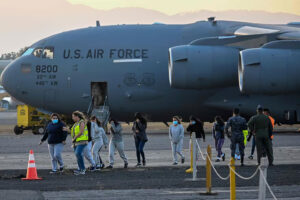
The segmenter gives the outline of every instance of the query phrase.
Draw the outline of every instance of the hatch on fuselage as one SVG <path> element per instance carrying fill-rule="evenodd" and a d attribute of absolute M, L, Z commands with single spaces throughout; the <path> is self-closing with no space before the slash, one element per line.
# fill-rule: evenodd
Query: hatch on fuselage
<path fill-rule="evenodd" d="M 102 106 L 104 106 L 106 102 L 107 96 L 107 82 L 92 82 L 91 85 L 91 92 L 93 99 L 93 107 L 96 108 Z"/>

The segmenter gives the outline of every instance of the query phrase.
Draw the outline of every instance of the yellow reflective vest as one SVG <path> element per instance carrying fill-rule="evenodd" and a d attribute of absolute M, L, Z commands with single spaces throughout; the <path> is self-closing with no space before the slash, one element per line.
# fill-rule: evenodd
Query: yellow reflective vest
<path fill-rule="evenodd" d="M 71 134 L 72 138 L 75 138 L 80 132 L 80 125 L 83 121 L 84 124 L 84 120 L 80 120 L 79 122 L 75 123 L 71 129 Z M 76 142 L 83 141 L 88 141 L 88 129 L 86 124 L 84 130 L 84 131 L 82 135 L 78 137 L 77 136 Z"/>
<path fill-rule="evenodd" d="M 244 144 L 246 147 L 247 142 L 248 130 L 243 130 L 244 140 Z"/>

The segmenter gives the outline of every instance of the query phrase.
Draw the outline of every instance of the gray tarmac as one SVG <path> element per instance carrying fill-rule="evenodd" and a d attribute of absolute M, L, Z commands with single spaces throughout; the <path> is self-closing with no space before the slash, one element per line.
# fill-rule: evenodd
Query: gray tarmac
<path fill-rule="evenodd" d="M 7 115 L 9 119 L 3 124 L 1 116 L 5 119 L 5 114 L 0 115 L 0 199 L 142 199 L 229 199 L 229 181 L 222 181 L 212 171 L 212 180 L 213 190 L 219 194 L 212 196 L 203 196 L 199 193 L 205 191 L 205 163 L 199 155 L 197 181 L 191 181 L 192 175 L 184 172 L 189 166 L 189 135 L 185 135 L 183 151 L 186 157 L 186 162 L 177 166 L 172 166 L 172 159 L 171 148 L 167 133 L 167 128 L 159 125 L 149 125 L 149 140 L 145 147 L 147 166 L 142 168 L 135 168 L 136 160 L 134 142 L 128 126 L 124 126 L 124 137 L 125 149 L 129 162 L 129 169 L 122 169 L 123 163 L 116 153 L 116 164 L 113 170 L 105 170 L 94 172 L 89 172 L 84 176 L 79 177 L 72 175 L 72 170 L 77 167 L 75 157 L 68 137 L 63 153 L 63 157 L 66 167 L 65 173 L 50 175 L 51 164 L 47 144 L 38 145 L 41 135 L 34 135 L 29 131 L 17 136 L 7 129 L 7 125 L 13 125 L 13 112 Z M 277 133 L 273 142 L 274 148 L 275 166 L 268 168 L 268 181 L 273 191 L 278 199 L 300 199 L 300 133 L 284 131 L 285 133 Z M 258 175 L 248 181 L 237 178 L 237 199 L 257 199 L 258 191 Z M 20 179 L 26 175 L 29 149 L 34 149 L 38 175 L 44 179 L 40 181 L 24 181 Z M 227 166 L 230 152 L 229 147 L 230 141 L 225 139 L 224 150 L 227 156 L 225 162 L 214 163 L 218 172 L 223 176 L 227 176 L 229 171 Z M 237 172 L 244 176 L 250 176 L 256 169 L 256 160 L 245 158 L 246 167 L 240 167 L 237 160 Z M 214 144 L 211 136 L 207 131 L 206 142 L 200 142 L 201 149 L 205 154 L 206 146 Z M 101 155 L 107 166 L 108 158 L 108 151 L 104 149 Z M 250 154 L 251 143 L 246 146 L 246 156 Z M 213 159 L 216 155 L 215 148 L 213 151 Z M 268 191 L 267 198 L 272 199 Z M 89 166 L 87 160 L 85 166 Z M 205 129 L 209 132 L 209 127 Z"/>

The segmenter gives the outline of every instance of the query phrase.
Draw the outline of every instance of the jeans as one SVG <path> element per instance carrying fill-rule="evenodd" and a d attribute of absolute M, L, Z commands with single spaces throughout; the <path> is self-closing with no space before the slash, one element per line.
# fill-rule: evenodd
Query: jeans
<path fill-rule="evenodd" d="M 79 170 L 85 170 L 85 167 L 83 157 L 83 152 L 87 145 L 85 144 L 81 145 L 77 145 L 74 149 L 75 154 L 77 159 L 77 162 Z"/>
<path fill-rule="evenodd" d="M 128 163 L 126 156 L 124 152 L 124 145 L 123 141 L 116 141 L 110 140 L 109 147 L 109 161 L 111 166 L 113 166 L 114 162 L 114 155 L 115 149 L 117 149 L 119 154 L 122 159 L 123 159 L 124 163 Z"/>
<path fill-rule="evenodd" d="M 86 146 L 85 150 L 84 148 L 84 153 L 83 153 L 85 158 L 89 161 L 92 166 L 95 166 L 96 165 L 92 155 L 92 141 L 90 141 Z"/>
<path fill-rule="evenodd" d="M 222 154 L 223 154 L 222 149 L 222 147 L 224 143 L 224 138 L 216 138 L 215 140 L 215 144 L 216 150 L 218 154 L 217 155 L 218 158 L 221 158 Z"/>
<path fill-rule="evenodd" d="M 175 143 L 171 141 L 172 151 L 173 155 L 173 159 L 174 163 L 178 163 L 177 156 L 178 153 L 180 155 L 182 159 L 184 159 L 184 155 L 182 153 L 183 139 L 182 139 L 177 143 Z"/>
<path fill-rule="evenodd" d="M 145 160 L 144 149 L 143 151 L 146 142 L 141 140 L 137 137 L 136 136 L 135 140 L 136 154 L 138 163 L 142 162 L 141 161 L 141 158 L 140 158 L 142 155 L 142 160 L 144 164 Z"/>
<path fill-rule="evenodd" d="M 231 157 L 235 157 L 236 150 L 238 147 L 239 151 L 239 152 L 241 156 L 243 161 L 244 153 L 245 146 L 244 143 L 244 136 L 241 134 L 235 134 L 237 135 L 232 135 L 231 138 Z"/>
<path fill-rule="evenodd" d="M 103 145 L 103 144 L 102 140 L 98 139 L 100 140 L 95 140 L 92 148 L 93 160 L 95 161 L 96 165 L 96 166 L 100 166 L 101 162 L 101 158 L 99 154 L 100 151 Z"/>
<path fill-rule="evenodd" d="M 57 171 L 58 170 L 58 166 L 57 163 L 61 166 L 59 167 L 63 167 L 64 165 L 61 154 L 62 150 L 63 152 L 64 145 L 61 143 L 57 143 L 59 144 L 48 144 L 49 153 L 51 158 L 52 164 L 52 169 L 53 171 Z"/>

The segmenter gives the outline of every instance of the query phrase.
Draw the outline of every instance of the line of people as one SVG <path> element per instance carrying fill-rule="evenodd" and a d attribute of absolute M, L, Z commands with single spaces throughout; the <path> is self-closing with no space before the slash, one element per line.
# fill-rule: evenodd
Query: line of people
<path fill-rule="evenodd" d="M 84 114 L 76 110 L 72 115 L 74 125 L 70 128 L 63 122 L 58 114 L 54 113 L 51 116 L 51 121 L 47 126 L 45 133 L 41 140 L 40 145 L 48 139 L 48 148 L 52 163 L 52 171 L 49 173 L 56 173 L 64 171 L 64 164 L 61 153 L 62 153 L 68 133 L 71 135 L 74 152 L 77 160 L 78 169 L 73 171 L 75 175 L 84 175 L 86 170 L 84 162 L 85 157 L 90 163 L 89 171 L 94 171 L 106 167 L 99 154 L 104 146 L 106 150 L 109 146 L 109 164 L 106 168 L 113 169 L 115 151 L 117 151 L 124 162 L 124 168 L 128 168 L 128 160 L 125 154 L 122 130 L 120 122 L 113 118 L 109 120 L 110 128 L 106 134 L 99 120 L 94 115 L 87 121 Z M 240 154 L 241 166 L 244 166 L 244 156 L 245 142 L 250 140 L 253 136 L 251 154 L 248 159 L 253 159 L 254 150 L 256 145 L 257 151 L 258 164 L 260 164 L 260 160 L 263 155 L 267 154 L 269 161 L 269 165 L 273 165 L 273 152 L 272 148 L 273 130 L 275 120 L 271 117 L 268 109 L 263 110 L 262 106 L 257 106 L 257 115 L 253 116 L 247 124 L 247 120 L 239 115 L 240 111 L 237 107 L 233 111 L 233 116 L 228 119 L 226 124 L 220 116 L 216 116 L 213 124 L 212 135 L 214 139 L 217 156 L 216 162 L 225 161 L 225 154 L 222 150 L 226 134 L 231 141 L 231 157 L 238 158 L 235 154 Z M 132 129 L 135 143 L 137 162 L 136 167 L 145 166 L 146 162 L 144 147 L 148 139 L 146 132 L 147 126 L 147 121 L 141 113 L 135 113 Z M 184 128 L 181 123 L 182 119 L 178 116 L 174 116 L 172 124 L 169 128 L 169 137 L 171 145 L 173 160 L 173 165 L 178 165 L 178 154 L 181 158 L 181 163 L 185 163 L 185 157 L 182 151 L 184 135 Z M 202 137 L 205 143 L 205 134 L 203 126 L 203 122 L 194 116 L 190 116 L 189 124 L 186 130 L 190 133 L 190 138 L 193 132 L 199 144 Z M 244 132 L 249 129 L 250 133 L 246 139 Z M 112 136 L 108 142 L 107 134 Z M 196 160 L 199 157 L 197 152 Z M 231 128 L 231 133 L 228 132 Z"/>
<path fill-rule="evenodd" d="M 48 148 L 52 163 L 52 169 L 49 173 L 53 174 L 64 171 L 64 163 L 62 157 L 62 153 L 68 133 L 70 133 L 72 140 L 72 145 L 77 161 L 78 169 L 73 171 L 75 175 L 84 175 L 86 171 L 84 160 L 85 157 L 91 165 L 88 170 L 93 171 L 106 167 L 100 155 L 101 150 L 104 146 L 106 150 L 109 145 L 109 164 L 106 168 L 110 169 L 113 168 L 115 151 L 117 150 L 124 163 L 124 168 L 128 168 L 128 161 L 124 151 L 124 145 L 121 125 L 117 120 L 112 118 L 109 120 L 110 128 L 109 132 L 107 134 L 111 134 L 111 138 L 109 142 L 105 132 L 99 120 L 94 115 L 88 120 L 85 119 L 85 115 L 79 111 L 75 111 L 72 115 L 72 120 L 74 121 L 74 125 L 70 128 L 63 122 L 58 114 L 54 113 L 50 116 L 51 120 L 47 126 L 44 134 L 39 144 L 43 144 L 48 139 Z M 132 127 L 136 149 L 137 162 L 136 167 L 142 166 L 146 166 L 146 160 L 144 152 L 144 147 L 148 139 L 146 132 L 147 125 L 147 121 L 140 113 L 136 113 L 134 117 L 135 120 Z"/>

